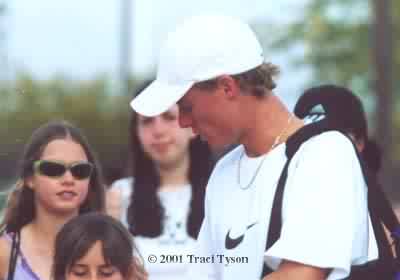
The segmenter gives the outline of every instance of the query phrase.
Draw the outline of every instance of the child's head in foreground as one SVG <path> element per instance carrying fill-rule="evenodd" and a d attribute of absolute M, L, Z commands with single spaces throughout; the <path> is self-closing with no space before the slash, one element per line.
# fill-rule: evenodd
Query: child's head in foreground
<path fill-rule="evenodd" d="M 136 249 L 130 234 L 120 222 L 109 216 L 98 213 L 90 213 L 75 217 L 65 224 L 56 237 L 53 268 L 53 280 L 91 279 L 130 280 L 140 280 L 145 279 L 143 270 L 137 259 Z"/>

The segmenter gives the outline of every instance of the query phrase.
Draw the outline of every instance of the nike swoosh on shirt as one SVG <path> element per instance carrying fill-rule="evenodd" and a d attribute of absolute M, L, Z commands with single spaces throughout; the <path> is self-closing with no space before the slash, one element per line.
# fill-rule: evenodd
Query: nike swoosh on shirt
<path fill-rule="evenodd" d="M 245 236 L 245 232 L 241 235 L 236 238 L 231 238 L 230 235 L 230 230 L 229 230 L 226 235 L 225 242 L 225 248 L 229 250 L 236 248 L 243 240 Z M 256 222 L 252 224 L 248 226 L 247 225 L 246 231 L 252 227 L 258 223 Z"/>

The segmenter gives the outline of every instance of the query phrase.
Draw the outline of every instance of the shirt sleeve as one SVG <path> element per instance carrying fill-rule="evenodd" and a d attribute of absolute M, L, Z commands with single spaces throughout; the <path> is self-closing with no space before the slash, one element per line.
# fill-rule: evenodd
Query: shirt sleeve
<path fill-rule="evenodd" d="M 131 195 L 134 190 L 132 186 L 133 182 L 134 182 L 134 178 L 130 177 L 126 177 L 128 178 L 123 178 L 116 181 L 111 185 L 109 191 L 119 191 L 120 197 L 120 215 L 119 220 L 128 228 L 130 227 L 128 221 L 127 217 L 128 213 L 128 208 L 130 204 L 131 200 Z"/>
<path fill-rule="evenodd" d="M 302 146 L 294 157 L 290 165 L 284 196 L 282 212 L 282 229 L 280 238 L 265 254 L 265 262 L 275 270 L 283 259 L 323 268 L 332 269 L 327 279 L 342 279 L 348 276 L 351 265 L 366 263 L 368 255 L 369 233 L 369 221 L 367 201 L 367 190 L 358 159 L 353 146 L 349 139 L 337 132 L 327 132 L 313 138 Z"/>

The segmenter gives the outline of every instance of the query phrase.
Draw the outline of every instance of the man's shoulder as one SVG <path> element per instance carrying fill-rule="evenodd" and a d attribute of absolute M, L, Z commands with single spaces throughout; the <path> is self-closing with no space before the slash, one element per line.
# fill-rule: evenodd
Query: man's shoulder
<path fill-rule="evenodd" d="M 304 151 L 318 153 L 324 150 L 324 154 L 329 153 L 336 153 L 338 152 L 346 154 L 354 154 L 355 152 L 354 146 L 349 137 L 338 131 L 328 131 L 317 135 L 311 138 L 302 145 L 300 149 Z"/>
<path fill-rule="evenodd" d="M 313 176 L 321 175 L 328 176 L 334 176 L 346 174 L 350 175 L 348 171 L 353 169 L 353 175 L 362 178 L 361 166 L 356 149 L 350 138 L 338 131 L 329 131 L 317 135 L 311 138 L 300 146 L 298 152 L 294 155 L 291 166 L 288 173 L 292 173 L 298 167 L 302 166 L 301 170 L 309 169 Z M 323 172 L 323 170 L 328 170 L 331 172 Z"/>
<path fill-rule="evenodd" d="M 343 186 L 350 182 L 360 182 L 357 185 L 364 187 L 365 183 L 363 176 L 362 168 L 357 153 L 356 149 L 350 138 L 338 131 L 328 131 L 315 136 L 310 139 L 300 146 L 299 151 L 294 155 L 292 163 L 289 167 L 289 176 L 295 175 L 304 177 L 304 183 L 318 182 L 319 178 L 329 182 L 329 184 L 340 181 Z M 338 190 L 342 188 L 334 187 Z M 352 188 L 346 188 L 349 190 Z"/>

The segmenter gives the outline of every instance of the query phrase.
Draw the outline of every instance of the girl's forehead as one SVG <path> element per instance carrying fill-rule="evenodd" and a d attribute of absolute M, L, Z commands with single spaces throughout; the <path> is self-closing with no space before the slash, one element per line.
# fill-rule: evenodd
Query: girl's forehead
<path fill-rule="evenodd" d="M 107 265 L 103 255 L 103 249 L 102 242 L 100 241 L 96 241 L 81 258 L 76 261 L 74 265 L 84 265 L 88 264 L 95 263 L 99 265 Z"/>
<path fill-rule="evenodd" d="M 49 142 L 45 147 L 42 153 L 41 158 L 51 159 L 70 160 L 87 160 L 87 156 L 83 147 L 77 142 L 67 138 L 68 139 L 56 139 Z"/>

